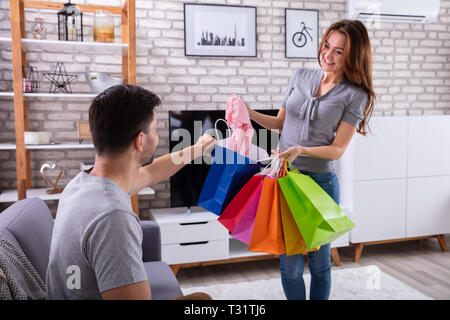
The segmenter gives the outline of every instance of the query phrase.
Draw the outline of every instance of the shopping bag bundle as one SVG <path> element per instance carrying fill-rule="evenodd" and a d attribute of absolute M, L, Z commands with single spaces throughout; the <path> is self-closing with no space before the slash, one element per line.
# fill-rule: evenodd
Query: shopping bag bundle
<path fill-rule="evenodd" d="M 230 202 L 218 219 L 230 232 L 231 236 L 249 245 L 249 251 L 254 251 L 275 254 L 295 255 L 317 250 L 323 245 L 336 239 L 354 227 L 353 223 L 344 213 L 331 197 L 310 177 L 299 172 L 287 159 L 283 159 L 281 166 L 278 158 L 278 163 L 256 174 L 247 182 Z"/>

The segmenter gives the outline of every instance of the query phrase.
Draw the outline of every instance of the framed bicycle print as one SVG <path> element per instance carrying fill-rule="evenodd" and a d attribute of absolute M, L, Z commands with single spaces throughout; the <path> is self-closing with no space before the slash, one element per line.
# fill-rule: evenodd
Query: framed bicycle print
<path fill-rule="evenodd" d="M 285 8 L 285 54 L 286 58 L 317 58 L 319 42 L 318 44 L 319 10 L 295 9 L 291 9 Z"/>
<path fill-rule="evenodd" d="M 256 7 L 200 4 L 192 4 L 184 3 L 185 50 L 185 56 L 214 56 L 237 57 L 257 57 L 256 28 Z"/>

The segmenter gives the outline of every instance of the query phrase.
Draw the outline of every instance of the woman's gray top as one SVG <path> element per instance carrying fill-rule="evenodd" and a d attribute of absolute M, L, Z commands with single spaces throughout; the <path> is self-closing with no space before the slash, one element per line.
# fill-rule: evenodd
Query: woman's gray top
<path fill-rule="evenodd" d="M 283 101 L 281 107 L 286 108 L 286 115 L 279 143 L 280 153 L 293 146 L 303 146 L 307 147 L 324 146 L 332 144 L 340 121 L 344 121 L 357 128 L 363 117 L 368 95 L 363 89 L 353 86 L 345 78 L 326 93 L 319 97 L 314 97 L 319 88 L 324 73 L 322 69 L 315 70 L 303 69 L 297 69 L 291 79 Z M 334 160 L 324 159 L 302 154 L 294 160 L 293 165 L 299 169 L 312 172 L 335 172 Z"/>

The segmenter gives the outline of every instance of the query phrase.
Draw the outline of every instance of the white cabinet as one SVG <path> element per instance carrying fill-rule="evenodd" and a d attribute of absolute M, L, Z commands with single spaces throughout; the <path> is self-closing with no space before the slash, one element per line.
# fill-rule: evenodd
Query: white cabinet
<path fill-rule="evenodd" d="M 397 239 L 436 235 L 450 233 L 450 116 L 429 116 L 427 117 L 373 117 L 370 124 L 373 133 L 366 136 L 357 135 L 338 166 L 342 170 L 341 187 L 341 201 L 350 207 L 352 221 L 357 225 L 350 233 L 350 242 L 357 243 L 374 242 Z"/>

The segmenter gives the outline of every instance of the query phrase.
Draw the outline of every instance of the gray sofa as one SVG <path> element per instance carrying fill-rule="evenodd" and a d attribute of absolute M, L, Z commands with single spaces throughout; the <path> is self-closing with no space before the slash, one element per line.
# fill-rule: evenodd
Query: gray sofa
<path fill-rule="evenodd" d="M 45 283 L 52 232 L 54 223 L 52 215 L 44 201 L 38 198 L 31 198 L 16 202 L 1 213 L 0 214 L 0 238 L 7 240 L 22 250 Z M 145 268 L 147 272 L 152 294 L 152 298 L 156 300 L 164 300 L 183 295 L 179 284 L 170 268 L 166 263 L 161 261 L 161 249 L 160 230 L 158 225 L 153 221 L 141 221 L 141 225 L 143 232 L 143 259 Z"/>

